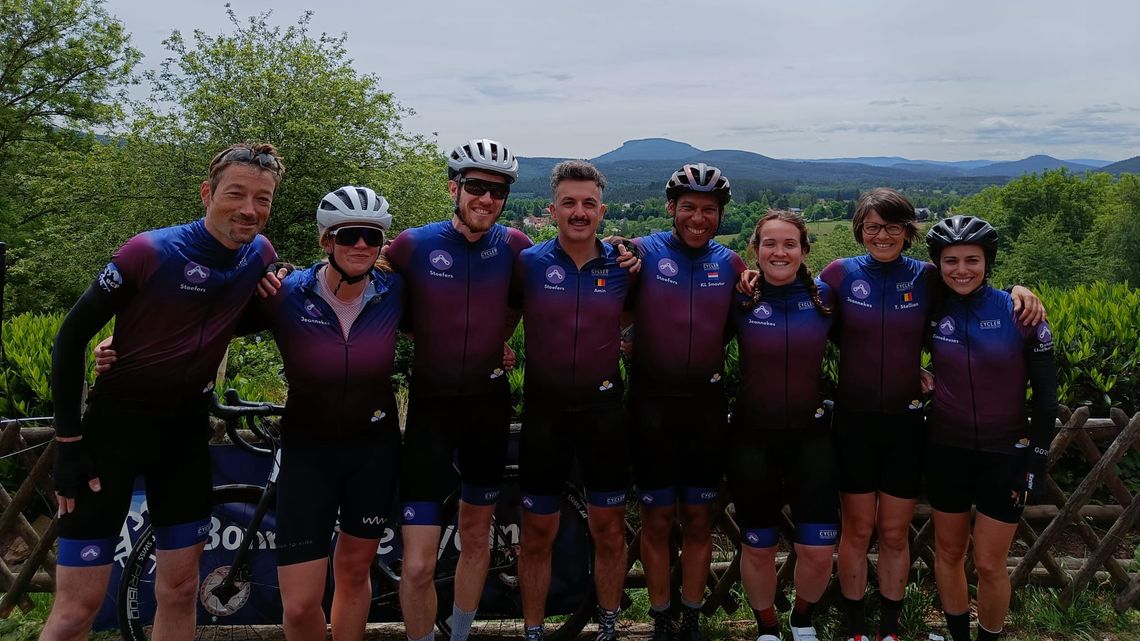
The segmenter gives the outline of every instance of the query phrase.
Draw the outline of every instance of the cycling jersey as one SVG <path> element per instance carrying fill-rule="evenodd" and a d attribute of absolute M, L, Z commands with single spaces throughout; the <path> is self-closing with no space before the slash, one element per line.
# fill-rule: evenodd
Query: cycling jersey
<path fill-rule="evenodd" d="M 52 387 L 55 400 L 57 433 L 66 436 L 79 434 L 80 401 L 87 342 L 113 315 L 117 320 L 113 347 L 117 353 L 116 366 L 98 377 L 92 395 L 93 402 L 113 402 L 121 406 L 156 411 L 169 411 L 204 407 L 213 388 L 218 366 L 239 318 L 267 267 L 277 258 L 272 245 L 261 235 L 237 249 L 227 249 L 208 232 L 202 219 L 188 224 L 141 233 L 120 247 L 108 265 L 71 310 L 60 329 L 53 357 Z"/>
<path fill-rule="evenodd" d="M 803 428 L 813 425 L 824 415 L 822 394 L 820 389 L 821 367 L 833 316 L 821 314 L 813 304 L 810 290 L 798 280 L 782 287 L 764 283 L 760 302 L 750 310 L 745 310 L 738 304 L 731 317 L 738 336 L 741 386 L 737 399 L 736 414 L 741 425 L 766 429 Z M 834 308 L 833 291 L 824 283 L 817 281 L 820 297 L 826 307 Z M 738 294 L 737 301 L 750 300 Z"/>
<path fill-rule="evenodd" d="M 734 252 L 714 241 L 694 250 L 670 232 L 666 231 L 633 240 L 642 253 L 643 274 L 639 279 L 634 299 L 636 338 L 634 342 L 632 385 L 634 393 L 653 396 L 689 396 L 713 390 L 719 393 L 723 386 L 725 333 L 736 280 L 746 267 L 743 260 Z"/>
<path fill-rule="evenodd" d="M 447 220 L 404 231 L 393 240 L 385 256 L 407 281 L 410 294 L 409 312 L 414 339 L 414 351 L 411 387 L 418 396 L 445 396 L 486 394 L 506 389 L 508 383 L 502 366 L 504 333 L 508 322 L 508 295 L 514 261 L 519 252 L 533 244 L 521 231 L 496 224 L 477 241 L 471 242 Z"/>
<path fill-rule="evenodd" d="M 552 398 L 562 403 L 586 405 L 621 396 L 621 381 L 619 367 L 619 325 L 631 278 L 629 272 L 617 264 L 618 253 L 611 245 L 597 242 L 600 255 L 578 268 L 575 262 L 562 248 L 556 238 L 523 251 L 516 262 L 511 298 L 511 307 L 522 310 L 525 329 L 526 369 L 525 385 L 527 404 Z"/>
<path fill-rule="evenodd" d="M 921 411 L 920 358 L 926 322 L 931 305 L 931 284 L 936 283 L 937 271 L 933 264 L 904 256 L 886 263 L 865 255 L 835 260 L 825 268 L 819 277 L 835 291 L 840 360 L 837 406 L 846 411 L 873 411 L 895 414 Z"/>
<path fill-rule="evenodd" d="M 1016 319 L 1010 294 L 985 285 L 967 296 L 948 295 L 946 303 L 931 324 L 931 351 L 936 382 L 929 417 L 931 443 L 1008 454 L 1048 447 L 1056 415 L 1056 378 L 1051 331 L 1047 321 L 1028 328 Z M 1033 435 L 1029 433 L 1026 423 L 1025 401 L 1027 380 L 1033 383 Z"/>
<path fill-rule="evenodd" d="M 258 315 L 271 329 L 281 353 L 289 391 L 282 421 L 283 434 L 294 439 L 339 439 L 375 435 L 383 429 L 398 429 L 397 410 L 391 379 L 397 334 L 403 307 L 404 281 L 398 274 L 372 269 L 370 282 L 363 292 L 363 306 L 345 338 L 334 310 L 319 292 L 323 262 L 287 276 L 276 296 L 259 301 L 255 308 Z"/>

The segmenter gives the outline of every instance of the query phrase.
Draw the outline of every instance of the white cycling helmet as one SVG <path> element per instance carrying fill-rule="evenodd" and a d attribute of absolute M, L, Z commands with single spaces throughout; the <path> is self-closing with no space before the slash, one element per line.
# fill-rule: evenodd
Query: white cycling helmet
<path fill-rule="evenodd" d="M 731 198 L 730 183 L 718 168 L 702 163 L 698 164 L 687 164 L 673 173 L 666 185 L 666 192 L 667 200 L 676 200 L 683 192 L 711 193 L 725 206 Z"/>
<path fill-rule="evenodd" d="M 508 184 L 514 182 L 518 176 L 518 162 L 508 148 L 501 143 L 487 139 L 474 139 L 453 149 L 448 156 L 448 178 L 453 180 L 459 174 L 471 169 L 477 169 L 504 175 L 508 180 Z"/>
<path fill-rule="evenodd" d="M 388 201 L 369 188 L 348 185 L 329 193 L 324 196 L 316 212 L 317 223 L 320 230 L 347 224 L 358 226 L 372 226 L 387 232 L 391 228 L 392 216 L 388 210 Z"/>

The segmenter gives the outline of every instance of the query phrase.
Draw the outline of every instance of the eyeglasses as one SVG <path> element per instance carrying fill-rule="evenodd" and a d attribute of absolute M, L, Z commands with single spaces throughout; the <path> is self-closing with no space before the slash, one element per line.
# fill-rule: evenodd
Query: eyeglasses
<path fill-rule="evenodd" d="M 371 227 L 363 227 L 355 226 L 353 227 L 342 227 L 335 229 L 329 231 L 329 236 L 337 244 L 343 246 L 354 246 L 362 238 L 368 247 L 378 247 L 382 245 L 384 240 L 384 235 L 382 230 Z"/>
<path fill-rule="evenodd" d="M 899 236 L 905 231 L 905 227 L 901 224 L 891 223 L 885 225 L 876 223 L 864 223 L 862 226 L 862 232 L 869 236 L 876 236 L 880 230 L 885 230 L 889 236 Z"/>
<path fill-rule="evenodd" d="M 257 164 L 262 168 L 271 171 L 276 174 L 280 174 L 281 166 L 277 158 L 270 153 L 264 152 L 255 154 L 252 149 L 245 147 L 238 147 L 224 153 L 214 165 L 230 162 L 240 162 L 250 164 Z"/>
<path fill-rule="evenodd" d="M 493 200 L 504 200 L 508 197 L 510 190 L 510 186 L 505 183 L 492 182 L 474 178 L 461 178 L 458 182 L 465 192 L 475 197 L 480 197 L 489 192 Z"/>

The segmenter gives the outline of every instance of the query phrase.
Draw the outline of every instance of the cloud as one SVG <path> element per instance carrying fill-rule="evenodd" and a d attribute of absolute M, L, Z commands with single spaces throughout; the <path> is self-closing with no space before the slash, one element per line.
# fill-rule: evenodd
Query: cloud
<path fill-rule="evenodd" d="M 872 106 L 899 106 L 906 105 L 910 102 L 906 97 L 901 97 L 897 99 L 873 100 L 867 103 Z"/>
<path fill-rule="evenodd" d="M 945 129 L 945 125 L 922 121 L 893 120 L 884 122 L 872 121 L 840 121 L 814 128 L 818 131 L 828 133 L 857 133 L 861 134 L 872 133 L 919 134 L 929 134 L 942 133 Z"/>

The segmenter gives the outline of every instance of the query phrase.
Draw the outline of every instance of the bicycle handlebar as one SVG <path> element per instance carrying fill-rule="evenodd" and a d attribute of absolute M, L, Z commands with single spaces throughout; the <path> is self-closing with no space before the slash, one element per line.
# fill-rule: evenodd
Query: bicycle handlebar
<path fill-rule="evenodd" d="M 224 393 L 225 404 L 214 394 L 210 413 L 223 420 L 227 434 L 232 443 L 251 453 L 262 455 L 270 455 L 278 448 L 279 438 L 276 429 L 264 424 L 264 420 L 271 416 L 279 416 L 285 408 L 281 405 L 262 402 L 246 401 L 240 398 L 236 390 L 231 388 Z M 265 446 L 260 446 L 240 436 L 237 431 L 243 423 Z"/>

